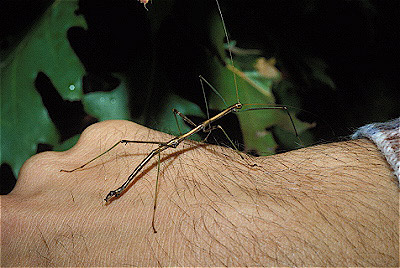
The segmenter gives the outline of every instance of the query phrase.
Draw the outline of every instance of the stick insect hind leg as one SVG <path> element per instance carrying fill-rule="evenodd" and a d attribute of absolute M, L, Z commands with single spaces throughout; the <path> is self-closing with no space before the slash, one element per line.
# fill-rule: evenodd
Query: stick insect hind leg
<path fill-rule="evenodd" d="M 241 108 L 234 110 L 233 113 L 240 113 L 248 111 L 263 110 L 283 110 L 287 115 L 293 128 L 295 135 L 302 145 L 302 142 L 300 138 L 294 122 L 293 118 L 290 113 L 287 106 L 283 105 L 275 104 L 240 104 L 238 93 L 237 95 L 237 101 L 236 105 L 240 105 Z M 208 137 L 212 130 L 219 129 L 223 132 L 224 135 L 228 140 L 237 154 L 243 159 L 245 159 L 240 151 L 236 146 L 225 130 L 224 130 L 220 124 L 215 126 L 211 126 L 207 129 L 203 130 L 204 132 L 208 132 L 207 136 L 204 140 L 206 141 Z M 212 90 L 223 102 L 227 106 L 228 106 L 222 96 L 215 87 L 212 86 L 205 78 L 200 75 L 199 77 L 202 87 L 204 99 L 206 100 L 203 82 L 207 84 Z M 253 86 L 254 86 L 250 79 L 241 71 L 233 66 L 229 65 L 224 65 L 235 74 L 238 75 L 248 82 Z M 206 101 L 207 116 L 209 116 L 207 103 Z M 250 108 L 244 108 L 248 106 L 254 106 Z M 257 105 L 259 107 L 253 107 Z"/>
<path fill-rule="evenodd" d="M 157 172 L 156 182 L 155 191 L 154 202 L 153 206 L 152 223 L 153 232 L 156 233 L 157 233 L 155 226 L 155 216 L 157 205 L 158 196 L 159 188 L 159 184 L 160 166 L 161 155 L 162 154 L 158 153 L 158 157 Z"/>
<path fill-rule="evenodd" d="M 208 109 L 208 107 L 206 104 L 207 114 L 207 119 L 205 122 L 209 121 L 210 123 L 206 124 L 204 123 L 197 125 L 190 119 L 178 110 L 174 108 L 173 111 L 176 123 L 181 137 L 187 134 L 182 134 L 177 117 L 180 116 L 185 122 L 194 127 L 193 134 L 199 131 L 194 131 L 196 128 L 203 131 L 203 132 L 208 133 L 204 141 L 206 140 L 211 132 L 216 129 L 221 129 L 226 136 L 235 148 L 237 151 L 237 148 L 224 130 L 220 125 L 215 126 L 211 126 L 211 122 L 214 120 L 210 120 Z M 159 189 L 160 163 L 160 158 L 161 152 L 158 152 L 158 156 L 157 173 L 155 189 L 154 200 L 153 208 L 152 221 L 151 225 L 154 233 L 158 233 L 155 227 L 155 217 L 157 206 L 157 204 Z M 160 147 L 164 145 L 168 145 L 168 143 L 160 143 Z M 204 126 L 200 129 L 199 126 Z M 242 158 L 244 157 L 239 154 Z M 221 117 L 215 118 L 217 119 Z M 204 94 L 204 87 L 203 92 Z M 107 197 L 106 200 L 107 202 Z"/>

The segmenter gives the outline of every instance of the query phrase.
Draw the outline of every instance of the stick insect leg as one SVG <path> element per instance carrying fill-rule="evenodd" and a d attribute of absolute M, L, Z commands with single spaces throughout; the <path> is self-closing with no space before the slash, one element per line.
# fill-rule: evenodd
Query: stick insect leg
<path fill-rule="evenodd" d="M 116 143 L 108 149 L 102 153 L 98 155 L 92 159 L 80 166 L 71 170 L 69 170 L 61 169 L 60 172 L 72 172 L 82 168 L 104 155 L 113 149 L 121 143 L 123 142 L 121 141 L 119 141 Z"/>
<path fill-rule="evenodd" d="M 276 109 L 280 109 L 285 111 L 289 118 L 293 127 L 293 129 L 297 138 L 298 138 L 301 144 L 303 144 L 303 143 L 300 138 L 295 125 L 294 122 L 293 118 L 290 113 L 287 107 L 283 105 L 273 105 L 275 106 L 264 107 L 260 107 L 250 108 L 240 111 L 241 112 L 249 111 L 254 110 L 259 110 Z"/>
<path fill-rule="evenodd" d="M 212 131 L 216 129 L 220 129 L 228 140 L 233 147 L 235 152 L 243 159 L 245 158 L 241 155 L 241 154 L 239 150 L 227 133 L 220 125 L 215 125 L 217 126 L 212 126 L 212 127 L 206 130 L 203 131 L 208 133 L 205 139 L 204 138 L 205 142 L 211 132 Z"/>
<path fill-rule="evenodd" d="M 173 111 L 176 118 L 176 114 L 180 116 L 184 121 L 188 123 L 194 127 L 197 127 L 197 125 L 186 116 L 177 110 L 175 109 L 173 109 Z M 220 128 L 220 126 L 213 126 L 207 125 L 207 128 L 203 129 L 203 132 L 208 133 L 206 137 L 206 138 L 203 139 L 203 141 L 207 141 L 208 138 L 212 130 L 217 129 L 215 128 Z M 226 133 L 223 129 L 222 131 L 226 134 Z M 229 137 L 227 138 L 231 141 L 229 138 Z"/>
<path fill-rule="evenodd" d="M 155 144 L 169 146 L 164 142 L 145 141 L 126 140 L 121 140 L 117 142 L 108 149 L 102 153 L 98 155 L 82 165 L 76 168 L 70 170 L 62 169 L 61 168 L 60 172 L 68 172 L 68 173 L 76 171 L 76 170 L 84 168 L 84 167 L 102 156 L 106 154 L 116 147 L 120 144 L 123 143 L 127 144 L 128 143 L 138 143 Z"/>
<path fill-rule="evenodd" d="M 213 90 L 216 95 L 220 97 L 223 102 L 224 102 L 225 106 L 228 106 L 225 101 L 221 94 L 203 77 L 204 76 L 199 75 L 199 78 L 203 95 L 203 96 L 205 103 L 206 111 L 207 115 L 207 119 L 211 118 L 210 117 L 209 111 L 208 104 L 205 91 L 204 84 L 205 83 Z M 212 129 L 216 129 L 212 126 L 208 124 L 204 130 L 203 128 L 203 132 L 209 132 L 204 140 L 205 141 L 206 141 L 210 134 L 212 130 Z"/>
<path fill-rule="evenodd" d="M 178 121 L 177 116 L 178 115 L 186 122 L 189 124 L 194 127 L 197 127 L 197 125 L 191 120 L 186 116 L 180 112 L 176 109 L 174 108 L 173 110 L 172 108 L 176 122 L 180 135 L 182 135 L 181 129 L 180 129 Z"/>
<path fill-rule="evenodd" d="M 173 112 L 174 112 L 174 116 L 176 123 L 179 133 L 179 135 L 182 135 L 182 131 L 181 131 L 177 116 L 176 114 L 178 114 L 175 112 L 178 112 L 174 107 Z"/>
<path fill-rule="evenodd" d="M 221 94 L 219 93 L 217 89 L 210 84 L 203 76 L 199 75 L 199 77 L 203 93 L 203 98 L 204 96 L 207 111 L 207 115 L 209 119 L 208 104 L 207 106 L 206 96 L 204 88 L 203 82 L 207 84 L 212 90 L 223 102 L 226 106 L 228 106 L 225 101 Z M 243 156 L 240 153 L 240 152 L 234 143 L 230 138 L 225 130 L 219 125 L 215 126 L 211 126 L 209 125 L 208 129 L 204 129 L 203 131 L 208 133 L 205 139 L 204 138 L 205 142 L 209 136 L 210 135 L 212 130 L 216 129 L 220 129 L 229 141 L 235 150 L 243 160 Z"/>
<path fill-rule="evenodd" d="M 157 204 L 158 195 L 159 191 L 159 183 L 160 165 L 160 153 L 158 153 L 158 160 L 157 171 L 156 184 L 155 191 L 154 204 L 153 209 L 152 222 L 152 226 L 154 233 L 158 233 L 157 232 L 155 228 L 155 216 Z"/>

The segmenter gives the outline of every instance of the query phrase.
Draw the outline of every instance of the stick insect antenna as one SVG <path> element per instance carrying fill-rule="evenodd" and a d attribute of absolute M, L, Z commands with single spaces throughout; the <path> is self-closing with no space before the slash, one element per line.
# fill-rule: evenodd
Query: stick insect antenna
<path fill-rule="evenodd" d="M 218 0 L 216 0 L 216 2 L 218 10 L 221 20 L 224 31 L 227 41 L 228 46 L 229 56 L 231 63 L 232 66 L 234 66 L 234 63 L 232 53 L 230 46 L 230 41 L 224 18 L 223 17 L 223 16 L 220 5 Z M 234 81 L 236 93 L 237 103 L 240 103 L 238 90 L 238 86 L 236 76 L 234 72 L 233 75 Z"/>

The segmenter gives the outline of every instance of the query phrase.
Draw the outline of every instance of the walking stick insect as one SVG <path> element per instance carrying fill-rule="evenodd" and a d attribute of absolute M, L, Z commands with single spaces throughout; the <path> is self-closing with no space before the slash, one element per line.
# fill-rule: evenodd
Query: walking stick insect
<path fill-rule="evenodd" d="M 223 110 L 199 124 L 196 124 L 187 117 L 177 110 L 173 109 L 175 120 L 179 116 L 187 123 L 192 126 L 192 130 L 173 138 L 166 142 L 152 141 L 121 140 L 117 142 L 107 150 L 80 166 L 71 170 L 61 169 L 60 172 L 73 172 L 83 168 L 100 157 L 109 152 L 120 144 L 137 143 L 157 144 L 158 146 L 147 154 L 147 155 L 136 167 L 121 186 L 114 190 L 110 191 L 104 199 L 106 203 L 110 202 L 113 198 L 119 197 L 123 193 L 133 180 L 149 162 L 152 159 L 156 156 L 158 157 L 158 163 L 153 210 L 152 221 L 151 225 L 154 233 L 158 233 L 155 227 L 155 214 L 157 206 L 159 172 L 160 168 L 160 154 L 165 150 L 178 147 L 180 143 L 195 134 L 202 131 L 208 133 L 207 136 L 212 130 L 220 129 L 228 139 L 238 153 L 238 150 L 223 128 L 219 125 L 211 125 L 216 121 L 231 113 L 256 110 L 275 109 L 279 109 L 284 110 L 287 114 L 293 127 L 296 137 L 298 137 L 298 135 L 293 119 L 286 106 L 280 105 L 273 105 L 261 107 L 254 107 L 255 104 L 242 104 L 239 99 L 239 95 L 236 80 L 236 74 L 243 75 L 239 70 L 234 67 L 233 58 L 231 48 L 228 48 L 230 61 L 231 63 L 227 65 L 227 68 L 231 70 L 233 74 L 233 78 L 235 82 L 236 94 L 236 103 L 227 107 Z M 218 0 L 216 0 L 216 3 L 228 44 L 230 43 L 228 34 L 220 6 Z M 205 96 L 203 83 L 205 83 L 217 94 L 219 94 L 217 90 L 203 77 L 199 76 L 203 91 L 204 98 Z M 208 111 L 207 103 L 206 101 L 207 115 Z M 243 108 L 247 106 L 253 106 L 249 108 Z M 240 157 L 244 158 L 239 152 Z"/>

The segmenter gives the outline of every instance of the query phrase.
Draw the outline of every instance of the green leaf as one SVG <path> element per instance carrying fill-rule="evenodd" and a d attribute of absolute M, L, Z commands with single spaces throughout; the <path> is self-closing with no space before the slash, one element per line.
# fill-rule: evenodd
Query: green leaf
<path fill-rule="evenodd" d="M 263 108 L 274 107 L 275 99 L 272 93 L 273 80 L 265 78 L 254 71 L 250 72 L 244 72 L 245 79 L 238 77 L 237 80 L 239 99 L 243 106 L 242 110 L 237 113 L 244 142 L 245 150 L 249 152 L 254 152 L 260 155 L 267 155 L 275 153 L 277 145 L 276 138 L 280 141 L 292 141 L 284 143 L 289 147 L 294 148 L 298 147 L 299 140 L 295 137 L 295 130 L 289 117 L 284 109 L 247 110 L 253 108 Z M 220 70 L 219 74 L 220 78 L 217 83 L 220 93 L 229 105 L 237 102 L 235 90 L 235 84 L 233 83 L 232 74 L 228 69 Z M 298 120 L 295 116 L 295 111 L 290 110 L 296 130 L 300 134 L 307 131 L 312 125 Z M 227 107 L 217 97 L 213 97 L 211 107 L 219 109 L 223 109 Z M 275 132 L 275 138 L 268 129 L 276 128 L 280 130 Z"/>
<path fill-rule="evenodd" d="M 260 110 L 258 111 L 245 111 L 237 113 L 244 141 L 245 150 L 255 152 L 260 155 L 273 154 L 277 145 L 271 133 L 266 130 L 266 129 L 276 125 L 278 121 L 282 119 L 283 116 L 287 116 L 282 110 Z M 243 111 L 254 106 L 246 106 L 246 104 L 264 104 L 267 106 L 274 103 L 274 99 L 271 90 L 271 81 L 263 81 L 267 83 L 262 83 L 263 77 L 258 80 L 254 79 L 255 74 L 251 72 L 250 76 L 260 88 L 259 90 L 256 89 L 246 81 L 241 78 L 237 77 L 237 83 L 240 102 L 245 105 L 242 109 Z M 222 96 L 229 105 L 233 104 L 237 102 L 233 77 L 233 73 L 225 68 L 220 68 L 218 75 L 220 79 L 216 79 L 215 84 Z M 216 97 L 212 97 L 210 106 L 214 109 L 224 110 L 226 107 L 220 99 Z"/>
<path fill-rule="evenodd" d="M 81 79 L 84 73 L 84 69 L 79 60 L 74 53 L 67 39 L 67 30 L 73 26 L 85 26 L 84 18 L 75 16 L 74 12 L 77 8 L 77 1 L 56 1 L 51 5 L 4 62 L 1 69 L 1 162 L 10 164 L 16 175 L 24 162 L 35 153 L 38 143 L 44 143 L 52 145 L 57 145 L 59 141 L 58 133 L 42 103 L 40 96 L 35 89 L 34 82 L 38 73 L 43 72 L 48 76 L 63 98 L 69 100 L 79 100 L 82 96 Z"/>
<path fill-rule="evenodd" d="M 97 118 L 101 121 L 114 119 L 125 120 L 130 120 L 129 107 L 128 99 L 129 97 L 128 91 L 124 77 L 120 77 L 121 82 L 120 85 L 115 89 L 109 92 L 94 92 L 83 95 L 83 103 L 85 111 L 89 114 Z"/>
<path fill-rule="evenodd" d="M 214 77 L 211 83 L 215 86 L 228 105 L 231 105 L 239 101 L 243 104 L 242 110 L 237 113 L 244 142 L 245 151 L 253 152 L 259 155 L 267 155 L 274 154 L 277 146 L 277 141 L 269 129 L 278 128 L 281 130 L 275 132 L 277 140 L 290 140 L 293 142 L 286 142 L 292 149 L 298 147 L 299 140 L 295 137 L 295 131 L 289 116 L 284 109 L 245 110 L 250 108 L 261 107 L 273 107 L 275 103 L 275 98 L 272 91 L 272 87 L 277 83 L 281 76 L 279 73 L 276 77 L 268 78 L 264 76 L 253 68 L 258 60 L 253 55 L 249 57 L 235 57 L 234 60 L 236 68 L 228 67 L 231 63 L 230 59 L 226 59 L 228 69 L 217 63 L 212 67 Z M 312 125 L 302 122 L 295 117 L 295 114 L 292 110 L 292 116 L 297 132 L 301 133 L 312 127 Z M 222 110 L 227 106 L 215 94 L 212 95 L 210 107 L 213 109 Z M 233 73 L 236 74 L 237 85 L 234 84 Z M 241 71 L 240 66 L 246 67 L 246 71 Z M 236 88 L 238 96 L 239 100 L 237 99 Z"/>

